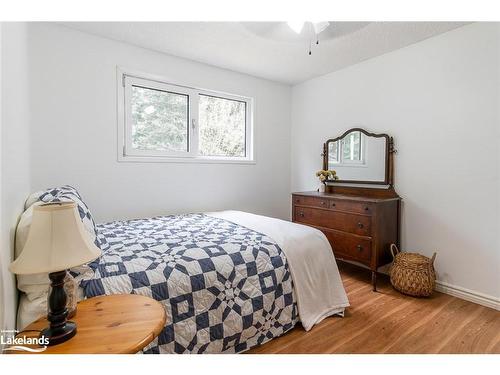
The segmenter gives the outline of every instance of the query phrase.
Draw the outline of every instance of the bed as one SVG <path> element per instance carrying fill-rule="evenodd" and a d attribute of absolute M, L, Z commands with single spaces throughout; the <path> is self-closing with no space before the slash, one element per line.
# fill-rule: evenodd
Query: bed
<path fill-rule="evenodd" d="M 131 293 L 149 296 L 163 303 L 167 314 L 166 326 L 155 341 L 145 348 L 144 353 L 238 353 L 264 343 L 289 331 L 300 321 L 307 331 L 327 316 L 342 315 L 345 308 L 349 305 L 329 243 L 321 232 L 309 227 L 285 221 L 238 211 L 230 211 L 164 216 L 124 221 L 117 221 L 95 225 L 88 209 L 74 187 L 51 188 L 49 196 L 37 193 L 36 198 L 28 199 L 27 205 L 56 200 L 80 200 L 79 209 L 82 220 L 87 226 L 104 254 L 85 269 L 71 270 L 79 282 L 81 297 L 88 298 L 100 295 Z M 28 293 L 20 299 L 19 319 L 28 323 L 33 319 L 34 304 Z M 24 291 L 29 283 L 21 280 L 20 289 Z"/>

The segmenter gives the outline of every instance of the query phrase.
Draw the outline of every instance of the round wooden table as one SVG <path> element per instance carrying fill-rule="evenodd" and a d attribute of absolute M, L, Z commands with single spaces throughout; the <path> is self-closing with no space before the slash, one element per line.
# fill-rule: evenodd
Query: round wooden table
<path fill-rule="evenodd" d="M 166 314 L 163 305 L 157 301 L 145 296 L 124 294 L 95 297 L 82 301 L 77 304 L 77 312 L 70 320 L 77 324 L 77 332 L 74 337 L 63 343 L 49 347 L 41 354 L 129 354 L 136 353 L 148 345 L 164 328 L 166 320 Z M 28 326 L 24 330 L 40 330 L 48 326 L 47 318 L 41 318 Z M 17 337 L 38 337 L 36 332 L 18 333 Z"/>

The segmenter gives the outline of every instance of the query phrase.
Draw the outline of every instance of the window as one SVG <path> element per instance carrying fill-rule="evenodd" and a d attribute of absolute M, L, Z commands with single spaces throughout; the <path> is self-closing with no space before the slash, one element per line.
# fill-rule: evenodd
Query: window
<path fill-rule="evenodd" d="M 246 123 L 246 102 L 205 95 L 199 95 L 199 121 L 200 135 L 199 150 L 201 155 L 208 156 L 216 156 L 245 157 L 246 153 L 245 141 Z"/>
<path fill-rule="evenodd" d="M 131 107 L 132 120 L 131 127 L 131 145 L 133 149 L 147 151 L 186 152 L 189 150 L 188 138 L 189 134 L 188 128 L 189 122 L 189 95 L 181 94 L 136 86 L 132 86 Z"/>
<path fill-rule="evenodd" d="M 332 163 L 337 163 L 340 161 L 339 150 L 339 143 L 338 141 L 336 142 L 329 142 L 328 145 L 328 160 Z"/>
<path fill-rule="evenodd" d="M 362 161 L 362 151 L 361 147 L 362 145 L 361 136 L 361 132 L 357 131 L 349 133 L 341 142 L 342 152 L 342 163 L 356 163 Z"/>
<path fill-rule="evenodd" d="M 252 99 L 223 93 L 164 83 L 160 79 L 143 78 L 119 70 L 118 75 L 120 80 L 119 91 L 119 161 L 198 161 L 221 162 L 253 162 L 252 115 Z"/>
<path fill-rule="evenodd" d="M 328 145 L 328 159 L 330 165 L 337 166 L 344 164 L 364 164 L 364 143 L 363 136 L 359 130 L 348 134 L 342 139 L 335 142 L 330 142 Z"/>

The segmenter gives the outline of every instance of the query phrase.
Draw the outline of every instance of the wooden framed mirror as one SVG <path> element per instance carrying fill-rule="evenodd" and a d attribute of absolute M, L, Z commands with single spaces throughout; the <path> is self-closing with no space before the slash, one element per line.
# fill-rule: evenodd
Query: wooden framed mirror
<path fill-rule="evenodd" d="M 331 182 L 331 184 L 337 183 L 379 185 L 387 185 L 390 189 L 393 185 L 393 159 L 394 147 L 393 138 L 387 134 L 378 134 L 369 132 L 361 128 L 351 128 L 336 138 L 328 139 L 323 146 L 323 170 L 335 170 L 339 179 Z"/>

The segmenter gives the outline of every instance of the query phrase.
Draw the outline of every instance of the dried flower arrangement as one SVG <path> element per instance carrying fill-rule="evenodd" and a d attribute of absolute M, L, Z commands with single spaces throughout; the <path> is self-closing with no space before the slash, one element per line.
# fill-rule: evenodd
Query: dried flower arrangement
<path fill-rule="evenodd" d="M 317 172 L 316 171 L 316 176 L 319 178 L 320 182 L 325 183 L 329 181 L 333 181 L 338 180 L 338 177 L 335 170 L 321 170 Z"/>

